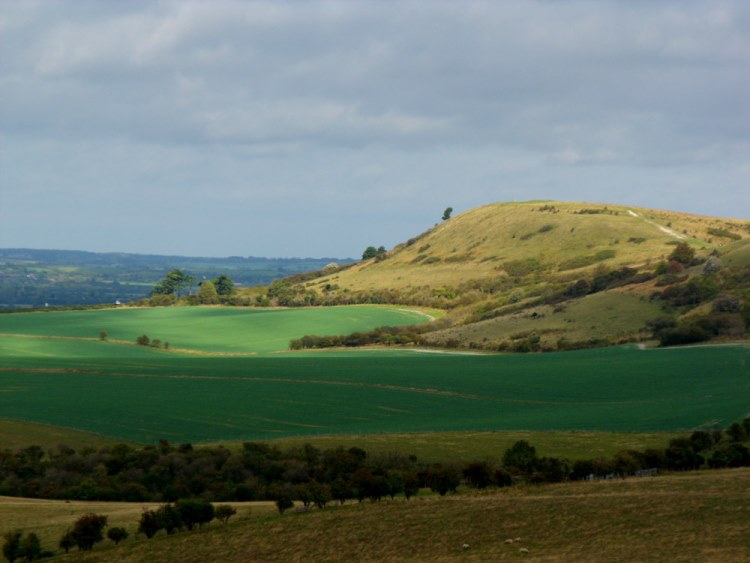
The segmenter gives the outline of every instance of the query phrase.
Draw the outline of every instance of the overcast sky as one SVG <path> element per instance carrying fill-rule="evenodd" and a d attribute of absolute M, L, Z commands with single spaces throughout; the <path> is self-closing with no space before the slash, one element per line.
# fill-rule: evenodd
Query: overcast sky
<path fill-rule="evenodd" d="M 357 2 L 281 1 L 0 1 L 0 246 L 216 256 L 359 256 L 366 245 L 391 247 L 435 224 L 449 205 L 458 212 L 495 201 L 546 199 L 618 203 L 750 219 L 750 1 L 551 1 L 441 2 L 434 0 Z"/>

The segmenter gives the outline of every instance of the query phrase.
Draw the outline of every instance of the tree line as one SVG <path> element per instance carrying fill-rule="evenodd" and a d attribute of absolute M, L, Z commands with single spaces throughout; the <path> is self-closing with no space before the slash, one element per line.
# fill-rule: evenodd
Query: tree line
<path fill-rule="evenodd" d="M 505 485 L 521 481 L 542 482 L 578 479 L 585 475 L 614 473 L 626 475 L 640 469 L 682 470 L 750 465 L 750 453 L 743 443 L 750 438 L 750 416 L 722 430 L 698 430 L 687 436 L 673 439 L 665 449 L 621 452 L 611 460 L 597 459 L 571 462 L 562 459 L 532 455 L 524 443 L 517 443 L 503 454 L 502 463 L 477 461 L 470 464 L 421 462 L 415 456 L 396 453 L 373 455 L 358 447 L 321 450 L 309 444 L 284 450 L 266 443 L 247 442 L 236 452 L 220 446 L 194 448 L 189 444 L 174 446 L 165 441 L 153 446 L 135 447 L 123 444 L 98 449 L 86 448 L 78 451 L 63 445 L 46 451 L 34 445 L 17 451 L 0 450 L 0 495 L 37 498 L 145 502 L 174 502 L 182 498 L 198 498 L 214 502 L 292 499 L 308 499 L 311 504 L 323 505 L 331 501 L 378 499 L 399 494 L 412 497 L 419 488 L 429 488 L 443 494 L 456 489 L 462 482 L 470 486 L 479 480 L 469 476 L 477 463 L 485 463 L 495 485 Z"/>
<path fill-rule="evenodd" d="M 237 511 L 229 505 L 213 506 L 212 501 L 272 500 L 281 514 L 299 502 L 303 507 L 324 509 L 330 503 L 377 501 L 402 495 L 407 500 L 427 488 L 442 496 L 456 491 L 461 485 L 472 488 L 505 487 L 523 483 L 553 483 L 572 480 L 623 478 L 644 471 L 680 471 L 750 466 L 750 451 L 745 444 L 750 438 L 750 416 L 723 429 L 699 430 L 670 440 L 666 448 L 621 451 L 610 458 L 600 457 L 570 461 L 562 458 L 538 455 L 535 447 L 525 440 L 518 440 L 497 459 L 477 459 L 468 463 L 424 463 L 414 456 L 395 453 L 372 455 L 358 447 L 320 450 L 309 444 L 285 450 L 265 443 L 246 442 L 238 452 L 221 447 L 193 448 L 189 443 L 174 447 L 164 440 L 157 445 L 137 448 L 122 444 L 99 449 L 85 448 L 79 452 L 62 445 L 48 452 L 34 445 L 16 452 L 0 450 L 0 495 L 40 498 L 144 502 L 164 502 L 159 508 L 142 511 L 136 532 L 150 538 L 162 531 L 169 535 L 184 529 L 190 531 L 216 519 L 225 524 Z M 58 546 L 66 551 L 74 547 L 85 552 L 102 540 L 108 517 L 87 513 L 62 535 Z M 32 560 L 53 554 L 42 549 L 36 533 L 5 532 L 3 554 L 9 560 L 21 559 Z M 128 537 L 126 529 L 111 526 L 106 536 L 116 543 Z"/>
<path fill-rule="evenodd" d="M 225 524 L 238 511 L 230 505 L 221 505 L 215 506 L 206 500 L 195 498 L 179 499 L 175 504 L 167 503 L 154 510 L 144 510 L 139 519 L 137 533 L 145 536 L 149 540 L 162 530 L 171 535 L 177 531 L 192 530 L 216 519 Z M 65 530 L 57 545 L 67 554 L 73 548 L 77 547 L 79 551 L 91 551 L 96 544 L 104 540 L 104 530 L 108 525 L 108 516 L 91 513 L 79 517 L 70 529 Z M 25 535 L 19 530 L 4 533 L 3 556 L 11 563 L 17 560 L 31 561 L 54 556 L 54 551 L 43 550 L 38 535 L 33 532 Z M 124 527 L 113 526 L 108 529 L 106 535 L 116 545 L 130 536 Z"/>

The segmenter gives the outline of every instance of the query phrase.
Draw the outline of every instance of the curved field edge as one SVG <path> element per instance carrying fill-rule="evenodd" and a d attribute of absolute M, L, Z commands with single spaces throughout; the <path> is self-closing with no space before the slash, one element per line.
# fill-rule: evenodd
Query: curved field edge
<path fill-rule="evenodd" d="M 737 561 L 750 559 L 750 545 L 747 541 L 747 521 L 750 514 L 750 470 L 744 469 L 695 472 L 647 478 L 522 487 L 437 497 L 354 504 L 301 513 L 272 515 L 266 506 L 253 507 L 240 512 L 237 519 L 226 526 L 213 523 L 196 532 L 171 535 L 158 534 L 153 540 L 130 538 L 115 548 L 109 541 L 95 547 L 93 552 L 60 557 L 66 561 L 245 561 L 249 560 L 312 561 L 406 560 L 413 561 L 492 561 L 517 560 L 523 547 L 534 560 L 569 561 Z M 115 513 L 128 507 L 77 503 L 74 509 L 109 514 L 117 525 L 123 523 L 131 533 L 135 530 L 136 515 L 128 523 Z M 41 501 L 32 516 L 37 527 L 45 524 L 48 519 L 59 518 L 61 502 Z M 0 515 L 9 514 L 8 526 L 14 524 L 13 511 L 7 509 L 0 498 Z"/>
<path fill-rule="evenodd" d="M 39 354 L 6 355 L 0 375 L 0 411 L 7 418 L 91 431 L 138 443 L 152 443 L 163 438 L 175 443 L 256 440 L 299 436 L 472 431 L 570 431 L 657 432 L 722 427 L 747 415 L 750 395 L 750 348 L 738 346 L 648 350 L 617 348 L 534 355 L 446 355 L 380 351 L 316 354 L 291 354 L 245 358 L 170 355 L 133 346 L 126 357 L 106 355 L 111 348 L 97 342 L 58 341 L 52 354 L 45 343 L 37 343 Z"/>
<path fill-rule="evenodd" d="M 158 339 L 162 345 L 167 341 L 171 349 L 223 353 L 266 353 L 287 350 L 290 340 L 309 334 L 326 335 L 337 335 L 369 330 L 386 325 L 395 326 L 428 322 L 434 318 L 435 313 L 411 308 L 357 305 L 325 308 L 261 309 L 242 307 L 192 307 L 130 308 L 76 311 L 56 311 L 0 315 L 0 334 L 17 336 L 48 337 L 89 341 L 97 340 L 103 331 L 110 343 L 134 343 L 138 337 L 145 334 L 151 339 Z"/>

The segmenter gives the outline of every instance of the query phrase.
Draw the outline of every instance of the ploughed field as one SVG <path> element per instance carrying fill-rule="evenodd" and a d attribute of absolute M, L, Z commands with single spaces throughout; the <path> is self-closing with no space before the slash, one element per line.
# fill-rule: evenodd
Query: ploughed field
<path fill-rule="evenodd" d="M 163 438 L 173 442 L 208 442 L 320 435 L 501 430 L 654 432 L 729 425 L 747 414 L 750 395 L 750 347 L 736 346 L 643 350 L 631 347 L 530 355 L 478 355 L 431 353 L 412 350 L 372 350 L 281 353 L 290 339 L 306 334 L 340 334 L 382 325 L 419 322 L 420 314 L 380 307 L 344 307 L 327 309 L 265 310 L 209 308 L 176 308 L 0 315 L 0 417 L 72 428 L 147 444 Z M 131 344 L 140 333 L 171 342 L 169 351 Z M 109 341 L 98 341 L 99 331 L 107 330 Z"/>

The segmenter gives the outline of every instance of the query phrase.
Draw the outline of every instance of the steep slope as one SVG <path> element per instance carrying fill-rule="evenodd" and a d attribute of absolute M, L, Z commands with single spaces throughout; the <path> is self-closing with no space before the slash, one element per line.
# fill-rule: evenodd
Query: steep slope
<path fill-rule="evenodd" d="M 632 207 L 582 203 L 526 202 L 493 204 L 470 210 L 438 225 L 423 235 L 393 249 L 380 261 L 373 259 L 362 262 L 332 278 L 340 287 L 355 290 L 377 289 L 385 287 L 398 289 L 426 285 L 430 287 L 452 286 L 472 280 L 507 274 L 511 276 L 528 271 L 544 271 L 565 278 L 571 271 L 603 263 L 611 267 L 623 265 L 638 267 L 669 256 L 675 242 L 686 241 L 697 249 L 708 249 L 732 242 L 731 238 L 712 235 L 710 229 L 741 237 L 750 237 L 750 221 L 730 220 Z M 329 282 L 320 282 L 319 289 Z"/>
<path fill-rule="evenodd" d="M 750 221 L 707 217 L 628 206 L 534 201 L 492 204 L 465 212 L 375 258 L 342 269 L 323 271 L 323 275 L 289 279 L 272 286 L 268 295 L 282 305 L 385 303 L 438 307 L 450 311 L 439 329 L 417 339 L 426 344 L 520 351 L 597 345 L 651 338 L 654 331 L 645 326 L 666 315 L 671 319 L 663 328 L 675 328 L 671 323 L 698 319 L 712 336 L 744 337 L 740 325 L 748 319 L 702 319 L 712 312 L 711 299 L 728 290 L 739 305 L 727 313 L 741 315 L 742 302 L 750 300 L 747 269 L 750 264 Z M 673 259 L 677 247 L 687 252 L 687 258 Z M 711 256 L 713 270 L 706 275 L 704 262 Z"/>

